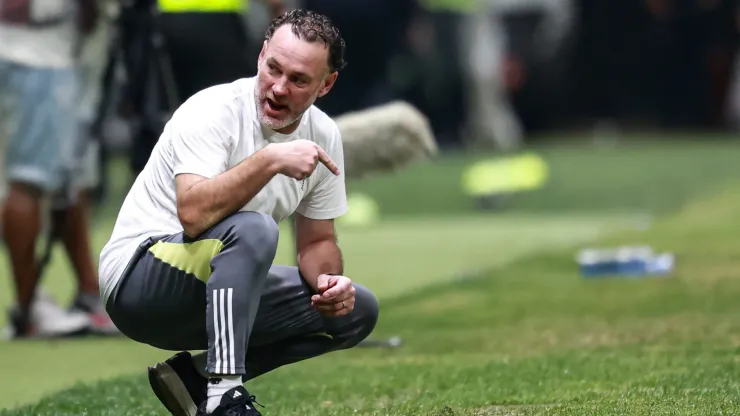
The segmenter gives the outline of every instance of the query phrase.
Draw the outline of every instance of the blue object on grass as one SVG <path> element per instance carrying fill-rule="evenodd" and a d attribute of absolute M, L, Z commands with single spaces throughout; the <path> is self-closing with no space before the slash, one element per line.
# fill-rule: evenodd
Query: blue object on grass
<path fill-rule="evenodd" d="M 585 249 L 578 254 L 577 261 L 582 275 L 587 278 L 604 277 L 612 276 L 617 277 L 641 277 L 670 274 L 674 267 L 674 256 L 670 253 L 664 253 L 656 255 L 650 247 L 642 246 L 626 246 L 610 249 Z"/>

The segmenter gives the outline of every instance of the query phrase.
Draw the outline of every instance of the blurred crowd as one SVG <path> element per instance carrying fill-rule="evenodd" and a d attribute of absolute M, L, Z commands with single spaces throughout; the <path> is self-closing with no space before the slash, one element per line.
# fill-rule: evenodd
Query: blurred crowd
<path fill-rule="evenodd" d="M 740 125 L 740 65 L 736 65 L 740 14 L 737 1 L 705 0 L 233 0 L 0 0 L 0 138 L 4 155 L 2 229 L 15 283 L 15 302 L 9 313 L 8 337 L 55 337 L 82 333 L 117 334 L 97 296 L 96 261 L 88 238 L 91 197 L 103 195 L 107 181 L 104 167 L 111 154 L 127 155 L 133 176 L 142 169 L 171 112 L 192 94 L 206 87 L 254 75 L 264 31 L 272 18 L 291 8 L 307 8 L 327 15 L 338 25 L 347 44 L 347 63 L 332 93 L 317 102 L 332 117 L 401 99 L 411 103 L 428 116 L 440 147 L 486 147 L 503 151 L 519 148 L 534 132 L 600 126 L 658 126 L 664 128 L 734 128 Z M 52 246 L 62 244 L 78 279 L 78 291 L 70 307 L 62 307 L 38 288 Z"/>

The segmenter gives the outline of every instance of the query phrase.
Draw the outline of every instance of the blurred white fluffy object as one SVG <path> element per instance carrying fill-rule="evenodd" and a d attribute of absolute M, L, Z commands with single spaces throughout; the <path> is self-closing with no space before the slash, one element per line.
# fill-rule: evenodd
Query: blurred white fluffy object
<path fill-rule="evenodd" d="M 355 112 L 347 113 L 334 118 L 341 132 L 344 149 L 345 171 L 346 177 L 361 178 L 374 174 L 397 171 L 419 161 L 427 159 L 437 154 L 438 148 L 428 120 L 421 112 L 409 103 L 401 101 L 395 101 L 390 103 Z"/>

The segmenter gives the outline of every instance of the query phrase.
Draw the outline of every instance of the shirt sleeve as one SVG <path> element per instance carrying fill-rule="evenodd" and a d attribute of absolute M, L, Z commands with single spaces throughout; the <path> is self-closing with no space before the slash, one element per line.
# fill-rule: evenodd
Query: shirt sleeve
<path fill-rule="evenodd" d="M 174 175 L 185 174 L 195 174 L 209 179 L 227 171 L 232 147 L 233 136 L 232 132 L 233 118 L 230 109 L 224 107 L 199 111 L 203 110 L 202 106 L 191 106 L 176 114 L 170 123 L 169 128 L 172 142 Z"/>
<path fill-rule="evenodd" d="M 334 132 L 334 136 L 325 150 L 339 168 L 341 175 L 335 175 L 328 170 L 322 163 L 318 164 L 316 173 L 321 173 L 321 179 L 301 202 L 296 210 L 296 212 L 310 219 L 320 220 L 335 219 L 345 214 L 348 210 L 345 182 L 343 146 L 340 133 L 335 124 Z"/>

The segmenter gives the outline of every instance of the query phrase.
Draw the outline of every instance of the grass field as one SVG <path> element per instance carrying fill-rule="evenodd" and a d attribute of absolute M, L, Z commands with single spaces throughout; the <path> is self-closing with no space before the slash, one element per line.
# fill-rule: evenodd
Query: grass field
<path fill-rule="evenodd" d="M 737 352 L 740 345 L 740 241 L 740 188 L 739 147 L 725 143 L 588 152 L 581 147 L 543 150 L 552 167 L 552 180 L 545 189 L 515 200 L 512 212 L 484 215 L 472 213 L 467 201 L 452 186 L 465 164 L 460 157 L 417 167 L 387 184 L 388 178 L 358 183 L 352 189 L 373 194 L 390 217 L 373 229 L 342 229 L 340 235 L 347 252 L 348 273 L 377 291 L 381 304 L 381 317 L 374 338 L 401 335 L 405 344 L 397 350 L 358 349 L 334 354 L 276 370 L 248 384 L 268 415 L 383 415 L 686 414 L 736 414 L 740 408 L 740 365 Z M 0 384 L 0 407 L 13 407 L 0 415 L 165 415 L 146 384 L 144 366 L 170 354 L 121 340 L 82 340 L 51 343 L 38 342 L 0 343 L 0 366 L 5 376 Z M 574 248 L 593 243 L 646 243 L 677 254 L 677 273 L 665 279 L 582 279 L 573 265 Z M 64 299 L 72 290 L 66 264 L 59 255 L 46 287 Z M 636 228 L 636 213 L 658 214 L 648 229 Z M 107 237 L 109 219 L 102 218 L 96 234 L 96 245 Z M 282 245 L 280 259 L 289 260 L 289 246 Z M 408 192 L 426 186 L 427 192 L 412 197 Z M 396 197 L 387 190 L 395 185 Z"/>

